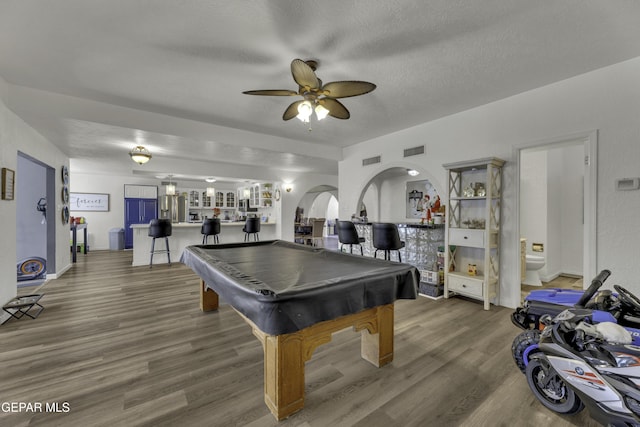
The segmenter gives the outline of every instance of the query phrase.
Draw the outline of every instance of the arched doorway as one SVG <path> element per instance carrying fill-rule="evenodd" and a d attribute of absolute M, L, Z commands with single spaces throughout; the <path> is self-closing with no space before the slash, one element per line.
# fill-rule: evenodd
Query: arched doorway
<path fill-rule="evenodd" d="M 302 197 L 296 209 L 296 223 L 300 223 L 309 218 L 324 218 L 323 242 L 325 247 L 333 248 L 337 246 L 337 239 L 334 225 L 339 213 L 338 191 L 336 187 L 328 185 L 321 185 L 310 189 Z"/>

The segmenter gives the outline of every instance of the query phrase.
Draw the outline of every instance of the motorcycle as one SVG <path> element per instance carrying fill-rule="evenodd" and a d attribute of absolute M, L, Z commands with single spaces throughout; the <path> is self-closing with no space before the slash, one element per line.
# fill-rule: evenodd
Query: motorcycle
<path fill-rule="evenodd" d="M 568 309 L 555 316 L 542 331 L 538 345 L 539 351 L 532 355 L 527 365 L 525 373 L 529 387 L 538 400 L 548 409 L 561 414 L 576 414 L 586 407 L 592 418 L 606 426 L 640 426 L 640 347 L 632 344 L 631 333 L 617 323 L 607 322 L 593 324 L 593 311 L 585 309 Z"/>
<path fill-rule="evenodd" d="M 614 285 L 615 293 L 608 290 L 599 290 L 607 278 L 611 275 L 611 271 L 604 269 L 596 276 L 584 292 L 575 290 L 559 289 L 544 289 L 532 291 L 526 298 L 523 306 L 516 309 L 511 317 L 512 323 L 525 331 L 515 337 L 511 348 L 514 361 L 520 370 L 524 373 L 529 355 L 537 350 L 535 346 L 540 337 L 540 331 L 544 326 L 540 321 L 541 317 L 547 315 L 552 317 L 569 308 L 584 308 L 592 310 L 592 318 L 594 323 L 613 322 L 625 327 L 631 334 L 636 345 L 640 345 L 640 299 L 620 285 Z"/>

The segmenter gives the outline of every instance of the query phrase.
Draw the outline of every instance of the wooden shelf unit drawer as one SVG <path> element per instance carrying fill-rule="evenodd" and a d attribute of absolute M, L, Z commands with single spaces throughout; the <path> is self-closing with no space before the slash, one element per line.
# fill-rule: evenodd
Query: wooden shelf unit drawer
<path fill-rule="evenodd" d="M 483 298 L 483 280 L 480 278 L 465 276 L 449 273 L 447 276 L 449 291 L 458 292 L 458 293 L 481 299 Z"/>
<path fill-rule="evenodd" d="M 451 228 L 449 231 L 449 244 L 451 245 L 473 247 L 480 248 L 484 248 L 485 244 L 485 230 L 479 229 L 462 229 Z"/>

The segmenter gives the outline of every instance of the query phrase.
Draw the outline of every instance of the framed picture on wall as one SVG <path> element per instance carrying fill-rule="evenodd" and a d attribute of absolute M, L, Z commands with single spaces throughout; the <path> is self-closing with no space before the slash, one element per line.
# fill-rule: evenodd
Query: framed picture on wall
<path fill-rule="evenodd" d="M 419 181 L 410 181 L 406 183 L 406 217 L 412 219 L 426 218 L 426 211 L 432 208 L 432 203 L 434 203 L 438 195 L 437 192 L 429 180 L 421 180 Z"/>
<path fill-rule="evenodd" d="M 1 175 L 1 196 L 2 200 L 14 200 L 15 176 L 15 171 L 7 168 L 2 168 Z"/>
<path fill-rule="evenodd" d="M 95 193 L 76 193 L 72 192 L 70 196 L 69 210 L 74 211 L 102 211 L 104 212 L 109 211 L 109 194 Z"/>

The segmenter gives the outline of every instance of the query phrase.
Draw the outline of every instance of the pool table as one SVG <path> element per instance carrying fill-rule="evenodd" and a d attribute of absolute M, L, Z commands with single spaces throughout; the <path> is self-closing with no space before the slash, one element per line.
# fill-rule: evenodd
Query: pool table
<path fill-rule="evenodd" d="M 393 360 L 394 300 L 399 299 L 416 299 L 420 272 L 411 265 L 358 256 L 276 240 L 233 244 L 203 245 L 188 246 L 183 253 L 180 260 L 200 276 L 200 306 L 202 311 L 217 310 L 219 295 L 239 313 L 252 328 L 254 334 L 262 343 L 264 354 L 264 381 L 265 403 L 279 421 L 304 407 L 304 366 L 318 346 L 331 341 L 331 334 L 349 326 L 361 332 L 361 357 L 380 368 Z"/>

